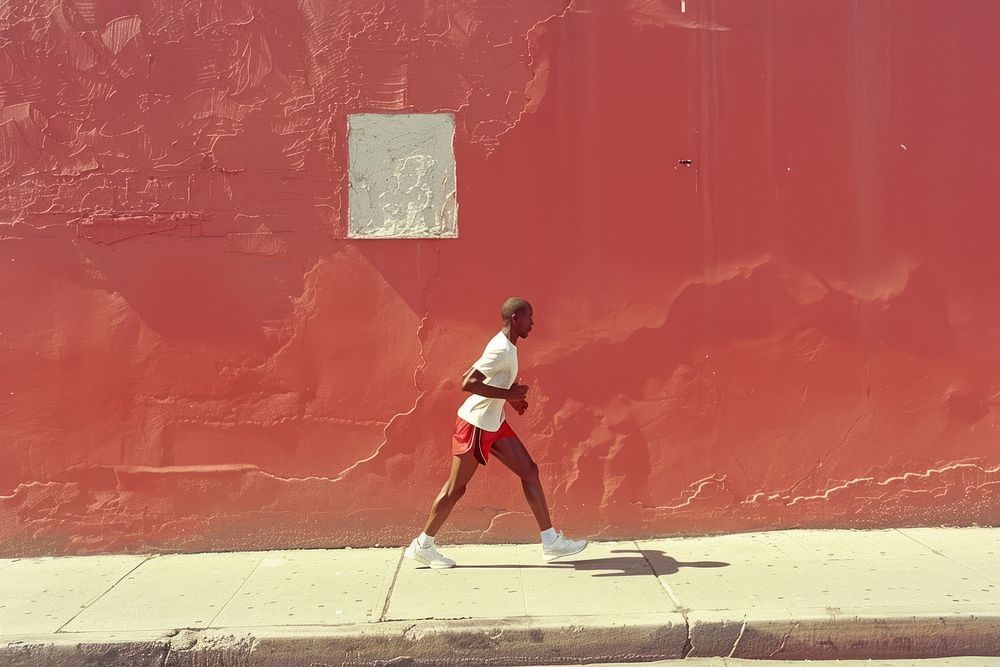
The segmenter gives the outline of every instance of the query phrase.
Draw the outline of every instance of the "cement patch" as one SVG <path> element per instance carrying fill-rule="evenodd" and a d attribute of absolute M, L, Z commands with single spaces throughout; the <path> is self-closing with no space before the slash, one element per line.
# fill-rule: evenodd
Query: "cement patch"
<path fill-rule="evenodd" d="M 453 238 L 458 236 L 455 161 L 452 145 L 455 128 L 454 116 L 450 114 L 354 114 L 348 120 L 350 238 Z"/>

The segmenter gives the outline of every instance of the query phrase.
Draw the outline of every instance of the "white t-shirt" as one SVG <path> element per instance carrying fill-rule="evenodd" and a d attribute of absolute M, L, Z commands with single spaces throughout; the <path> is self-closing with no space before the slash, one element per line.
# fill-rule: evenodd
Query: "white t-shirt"
<path fill-rule="evenodd" d="M 495 387 L 509 389 L 516 380 L 518 371 L 517 348 L 510 341 L 502 331 L 488 342 L 481 357 L 472 365 L 486 376 L 485 384 Z M 469 423 L 486 431 L 494 432 L 498 431 L 504 420 L 504 399 L 490 398 L 472 394 L 467 398 L 458 411 L 458 416 Z"/>

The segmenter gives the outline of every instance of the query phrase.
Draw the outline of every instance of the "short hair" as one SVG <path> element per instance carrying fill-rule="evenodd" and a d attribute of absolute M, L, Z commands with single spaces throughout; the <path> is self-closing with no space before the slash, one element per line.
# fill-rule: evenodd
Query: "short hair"
<path fill-rule="evenodd" d="M 504 301 L 501 310 L 501 316 L 504 322 L 509 322 L 513 316 L 513 315 L 521 312 L 526 308 L 530 308 L 530 305 L 527 300 L 519 297 L 510 297 Z"/>

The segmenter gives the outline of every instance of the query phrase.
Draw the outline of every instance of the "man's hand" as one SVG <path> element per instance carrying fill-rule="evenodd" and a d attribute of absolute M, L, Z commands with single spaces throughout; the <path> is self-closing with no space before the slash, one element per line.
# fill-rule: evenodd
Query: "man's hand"
<path fill-rule="evenodd" d="M 519 384 L 515 382 L 508 391 L 508 396 L 507 400 L 512 403 L 521 400 L 525 399 L 529 389 L 530 388 L 526 385 Z"/>
<path fill-rule="evenodd" d="M 524 399 L 519 399 L 515 400 L 508 401 L 515 410 L 519 415 L 523 415 L 528 407 L 528 402 Z"/>

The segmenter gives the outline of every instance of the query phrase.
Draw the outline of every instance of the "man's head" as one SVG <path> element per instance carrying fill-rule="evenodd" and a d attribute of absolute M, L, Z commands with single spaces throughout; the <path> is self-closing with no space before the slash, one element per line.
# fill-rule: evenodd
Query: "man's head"
<path fill-rule="evenodd" d="M 505 326 L 509 326 L 511 331 L 518 337 L 523 338 L 527 337 L 533 325 L 533 313 L 531 305 L 524 299 L 519 297 L 509 297 L 503 304 L 501 310 L 501 315 Z"/>

